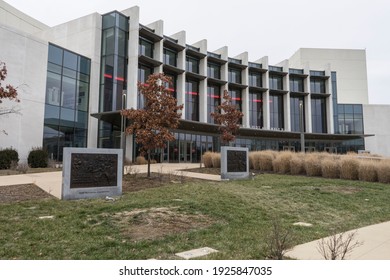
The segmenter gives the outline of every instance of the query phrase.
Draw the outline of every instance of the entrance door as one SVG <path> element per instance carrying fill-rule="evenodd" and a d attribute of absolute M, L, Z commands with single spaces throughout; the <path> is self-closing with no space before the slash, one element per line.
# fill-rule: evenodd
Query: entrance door
<path fill-rule="evenodd" d="M 190 141 L 180 141 L 180 149 L 179 153 L 180 153 L 179 161 L 182 162 L 192 162 L 192 142 Z"/>

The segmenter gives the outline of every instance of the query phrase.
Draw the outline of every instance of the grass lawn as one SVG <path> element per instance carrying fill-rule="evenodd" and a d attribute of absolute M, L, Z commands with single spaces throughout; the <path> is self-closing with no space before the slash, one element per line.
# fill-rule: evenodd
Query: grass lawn
<path fill-rule="evenodd" d="M 294 237 L 293 245 L 300 244 L 326 236 L 336 231 L 342 231 L 390 220 L 390 185 L 357 181 L 335 180 L 310 177 L 267 174 L 256 175 L 254 180 L 223 182 L 190 181 L 165 183 L 156 188 L 124 193 L 122 197 L 114 202 L 101 199 L 73 201 L 63 201 L 52 199 L 0 205 L 0 259 L 179 259 L 174 254 L 183 251 L 208 246 L 220 251 L 203 259 L 266 259 L 264 248 L 271 230 L 273 220 L 279 220 L 284 227 L 290 229 Z M 296 222 L 312 223 L 313 227 L 302 227 L 292 226 Z M 54 218 L 40 219 L 45 216 L 54 216 Z M 138 180 L 127 176 L 125 180 Z"/>

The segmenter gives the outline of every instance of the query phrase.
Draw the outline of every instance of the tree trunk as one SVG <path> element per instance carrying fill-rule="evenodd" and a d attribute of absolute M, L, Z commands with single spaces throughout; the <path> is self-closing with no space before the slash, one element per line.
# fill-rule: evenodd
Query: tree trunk
<path fill-rule="evenodd" d="M 150 170 L 151 158 L 150 160 L 151 155 L 151 151 L 149 149 L 148 151 L 148 173 L 147 177 L 150 178 Z"/>

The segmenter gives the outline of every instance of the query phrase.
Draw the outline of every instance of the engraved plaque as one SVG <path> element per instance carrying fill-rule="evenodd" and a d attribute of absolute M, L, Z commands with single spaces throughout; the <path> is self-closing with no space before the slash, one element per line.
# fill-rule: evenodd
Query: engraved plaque
<path fill-rule="evenodd" d="M 76 153 L 72 153 L 71 158 L 70 187 L 71 189 L 78 188 L 87 188 L 104 187 L 117 186 L 117 177 L 118 155 L 116 154 Z"/>
<path fill-rule="evenodd" d="M 247 170 L 247 153 L 244 151 L 228 150 L 227 153 L 227 172 L 246 172 Z"/>

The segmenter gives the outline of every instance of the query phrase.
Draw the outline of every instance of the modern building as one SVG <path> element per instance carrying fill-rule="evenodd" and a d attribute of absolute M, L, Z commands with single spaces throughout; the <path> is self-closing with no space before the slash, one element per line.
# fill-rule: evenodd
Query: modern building
<path fill-rule="evenodd" d="M 166 149 L 154 151 L 153 156 L 157 161 L 178 162 L 199 162 L 202 153 L 209 150 L 219 150 L 220 146 L 218 129 L 210 115 L 220 103 L 223 91 L 228 90 L 238 108 L 244 113 L 239 134 L 234 145 L 247 147 L 251 150 L 273 149 L 301 151 L 300 135 L 302 129 L 305 136 L 305 150 L 344 153 L 348 151 L 368 150 L 373 153 L 390 156 L 390 129 L 384 120 L 390 118 L 390 106 L 368 104 L 367 66 L 365 50 L 327 49 L 300 49 L 289 59 L 271 66 L 267 56 L 250 62 L 247 52 L 233 56 L 229 55 L 228 46 L 212 51 L 208 49 L 206 40 L 194 43 L 187 43 L 185 30 L 169 36 L 164 35 L 163 20 L 146 25 L 139 23 L 140 7 L 133 7 L 120 12 L 116 11 L 102 15 L 96 13 L 53 27 L 41 23 L 0 0 L 0 61 L 6 62 L 8 70 L 7 83 L 19 86 L 21 104 L 4 101 L 1 106 L 18 106 L 20 114 L 0 115 L 0 148 L 12 147 L 18 150 L 21 159 L 26 159 L 28 152 L 34 147 L 45 147 L 53 159 L 62 161 L 62 147 L 124 148 L 127 160 L 134 160 L 139 151 L 132 135 L 127 135 L 125 141 L 121 141 L 123 127 L 119 111 L 124 108 L 141 108 L 144 103 L 137 90 L 137 81 L 145 82 L 149 74 L 163 72 L 172 77 L 173 83 L 171 90 L 180 104 L 184 104 L 180 126 L 175 132 L 176 140 L 167 144 Z"/>

